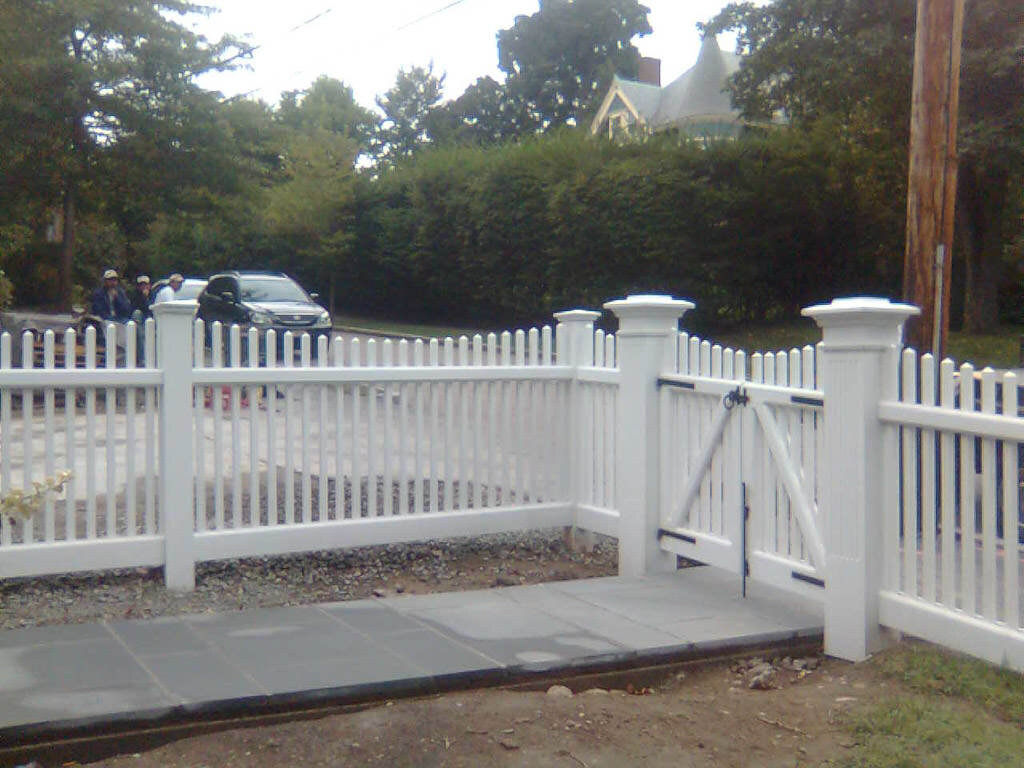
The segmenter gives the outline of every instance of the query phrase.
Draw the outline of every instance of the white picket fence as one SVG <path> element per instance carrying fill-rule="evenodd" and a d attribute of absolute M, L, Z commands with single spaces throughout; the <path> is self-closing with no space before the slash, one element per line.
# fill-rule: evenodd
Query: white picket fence
<path fill-rule="evenodd" d="M 62 359 L 57 360 L 57 336 L 47 330 L 38 347 L 31 331 L 22 337 L 20 366 L 14 367 L 11 360 L 12 338 L 7 332 L 0 336 L 0 486 L 5 494 L 15 489 L 27 489 L 65 470 L 71 471 L 62 499 L 47 498 L 37 516 L 0 523 L 0 571 L 5 576 L 61 572 L 118 565 L 118 554 L 108 561 L 109 546 L 90 547 L 91 542 L 124 540 L 127 560 L 160 562 L 157 508 L 157 401 L 162 377 L 154 362 L 155 332 L 151 321 L 144 333 L 146 355 L 138 355 L 134 326 L 119 348 L 117 328 L 108 328 L 98 348 L 96 328 L 89 328 L 81 335 L 71 328 L 61 335 Z M 72 550 L 87 554 L 81 564 L 69 555 Z"/>
<path fill-rule="evenodd" d="M 314 364 L 309 336 L 302 337 L 297 366 L 291 334 L 284 336 L 281 364 L 275 360 L 275 341 L 270 331 L 268 360 L 258 368 L 258 335 L 250 331 L 248 365 L 243 366 L 238 327 L 231 328 L 228 365 L 222 365 L 220 327 L 214 326 L 212 368 L 197 351 L 191 378 L 203 397 L 195 397 L 197 560 L 238 557 L 479 532 L 480 526 L 504 529 L 540 524 L 570 524 L 568 476 L 561 470 L 567 450 L 569 368 L 555 365 L 551 327 L 483 337 L 407 342 L 322 338 Z"/>
<path fill-rule="evenodd" d="M 676 553 L 731 569 L 745 577 L 815 597 L 824 604 L 826 651 L 845 658 L 862 658 L 883 645 L 885 628 L 907 632 L 1023 670 L 1021 465 L 1024 428 L 1017 379 L 900 350 L 901 325 L 914 309 L 878 300 L 840 300 L 804 311 L 823 327 L 823 341 L 814 347 L 751 356 L 678 332 L 678 319 L 692 304 L 642 295 L 606 305 L 620 320 L 615 336 L 593 330 L 599 313 L 577 310 L 556 314 L 557 325 L 483 337 L 422 341 L 336 339 L 248 334 L 195 322 L 190 302 L 162 304 L 141 335 L 132 327 L 21 339 L 21 361 L 12 361 L 13 339 L 0 336 L 0 492 L 6 494 L 71 469 L 64 499 L 51 499 L 29 520 L 0 523 L 0 578 L 135 566 L 163 566 L 168 587 L 190 589 L 196 562 L 543 527 L 574 526 L 619 537 L 620 573 L 633 576 L 675 567 Z"/>
<path fill-rule="evenodd" d="M 902 356 L 902 380 L 898 399 L 880 404 L 879 416 L 886 425 L 886 452 L 889 465 L 884 537 L 885 579 L 880 605 L 880 621 L 888 626 L 999 662 L 1009 661 L 1020 667 L 1024 642 L 1021 583 L 1021 443 L 1024 439 L 1018 379 L 1013 373 L 998 374 L 989 368 L 977 373 L 969 363 L 958 368 L 948 358 L 937 365 L 934 357 L 905 350 Z"/>
<path fill-rule="evenodd" d="M 577 524 L 574 493 L 585 499 L 591 529 L 616 532 L 609 444 L 615 433 L 607 418 L 614 392 L 614 338 L 572 319 L 558 325 L 557 335 L 588 351 L 580 382 L 549 326 L 470 338 L 405 341 L 319 338 L 315 356 L 310 336 L 241 334 L 239 328 L 205 327 L 186 312 L 146 324 L 143 362 L 138 360 L 135 328 L 107 327 L 99 369 L 95 329 L 87 329 L 82 348 L 72 330 L 64 335 L 63 360 L 58 360 L 54 334 L 44 335 L 41 359 L 34 360 L 32 334 L 26 334 L 19 368 L 10 361 L 11 337 L 0 337 L 0 478 L 5 493 L 72 469 L 64 498 L 47 500 L 37 516 L 0 525 L 0 578 L 133 566 L 166 566 L 170 585 L 190 588 L 195 562 L 430 538 Z M 576 456 L 569 444 L 571 419 L 595 431 L 595 440 Z M 172 390 L 188 392 L 182 403 L 171 404 Z"/>
<path fill-rule="evenodd" d="M 616 363 L 614 335 L 597 330 L 594 337 L 592 366 L 590 358 L 584 357 L 577 369 L 574 397 L 579 421 L 568 433 L 579 436 L 569 448 L 578 463 L 572 473 L 577 485 L 570 490 L 575 503 L 578 527 L 614 536 L 618 535 L 615 476 L 616 466 L 618 374 Z M 585 346 L 584 355 L 589 354 L 589 345 Z"/>

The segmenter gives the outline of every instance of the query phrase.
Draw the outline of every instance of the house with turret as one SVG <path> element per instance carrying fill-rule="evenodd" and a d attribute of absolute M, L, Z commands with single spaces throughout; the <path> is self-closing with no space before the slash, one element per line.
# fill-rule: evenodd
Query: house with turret
<path fill-rule="evenodd" d="M 703 41 L 696 64 L 666 86 L 661 85 L 659 60 L 646 58 L 641 60 L 638 80 L 629 80 L 616 75 L 591 125 L 591 133 L 615 138 L 640 137 L 666 131 L 673 131 L 700 140 L 737 137 L 743 124 L 739 111 L 732 106 L 726 80 L 740 67 L 740 55 L 722 50 L 714 36 L 708 36 Z"/>

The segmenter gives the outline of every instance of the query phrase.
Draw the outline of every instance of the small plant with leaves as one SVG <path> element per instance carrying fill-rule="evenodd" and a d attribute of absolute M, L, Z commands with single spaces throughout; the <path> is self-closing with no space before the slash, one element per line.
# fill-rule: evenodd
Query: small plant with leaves
<path fill-rule="evenodd" d="M 62 493 L 66 484 L 73 474 L 71 470 L 64 470 L 53 477 L 49 477 L 32 483 L 32 489 L 14 489 L 0 496 L 0 519 L 8 519 L 12 525 L 16 523 L 18 517 L 25 520 L 31 517 L 48 499 L 57 497 Z"/>

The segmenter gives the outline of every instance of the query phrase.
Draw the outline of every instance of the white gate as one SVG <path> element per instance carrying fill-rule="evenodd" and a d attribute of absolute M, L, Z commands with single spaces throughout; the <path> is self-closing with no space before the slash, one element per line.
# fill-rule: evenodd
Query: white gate
<path fill-rule="evenodd" d="M 747 355 L 680 334 L 677 371 L 661 375 L 661 495 L 662 525 L 659 533 L 662 549 L 735 572 L 746 582 L 747 578 L 822 598 L 825 555 L 818 501 L 820 494 L 819 464 L 823 423 L 823 395 L 815 386 L 815 348 L 754 355 L 748 361 Z"/>

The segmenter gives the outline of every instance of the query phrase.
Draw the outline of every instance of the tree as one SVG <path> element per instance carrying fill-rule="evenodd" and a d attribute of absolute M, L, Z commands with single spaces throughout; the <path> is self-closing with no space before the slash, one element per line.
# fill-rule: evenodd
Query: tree
<path fill-rule="evenodd" d="M 116 147 L 120 159 L 151 168 L 154 156 L 168 162 L 162 167 L 183 168 L 192 163 L 192 152 L 200 146 L 187 131 L 197 109 L 210 108 L 212 101 L 202 96 L 193 79 L 203 72 L 225 66 L 236 44 L 229 37 L 213 44 L 175 20 L 207 9 L 183 0 L 153 0 L 141 3 L 124 0 L 20 0 L 0 8 L 5 56 L 0 64 L 0 92 L 5 93 L 5 121 L 44 128 L 37 133 L 28 130 L 21 162 L 14 164 L 13 183 L 24 184 L 24 168 L 36 168 L 44 178 L 37 191 L 46 206 L 61 205 L 63 238 L 60 275 L 62 304 L 70 305 L 75 245 L 76 212 L 89 186 L 101 180 L 98 164 Z M 171 181 L 151 176 L 157 190 Z"/>
<path fill-rule="evenodd" d="M 275 113 L 264 103 L 241 99 L 224 101 L 212 114 L 214 122 L 206 126 L 207 141 L 201 162 L 190 164 L 206 171 L 206 179 L 196 173 L 189 184 L 178 189 L 176 204 L 152 205 L 155 216 L 144 225 L 145 237 L 134 244 L 140 264 L 157 273 L 178 272 L 203 274 L 229 267 L 264 268 L 279 255 L 281 243 L 267 236 L 266 213 L 270 189 L 285 182 L 285 146 L 289 131 L 277 122 Z M 112 176 L 109 184 L 124 187 L 105 194 L 116 192 L 115 199 L 128 198 L 136 181 L 130 176 Z M 110 215 L 122 208 L 119 201 Z M 121 175 L 131 170 L 122 166 Z"/>
<path fill-rule="evenodd" d="M 374 113 L 360 105 L 355 99 L 352 88 L 340 80 L 320 75 L 306 91 L 288 91 L 282 95 L 277 112 L 279 123 L 295 130 L 306 130 L 314 127 L 344 136 L 356 142 L 362 151 L 369 150 L 377 119 Z"/>
<path fill-rule="evenodd" d="M 292 243 L 314 280 L 327 284 L 330 309 L 334 308 L 338 256 L 344 251 L 352 235 L 354 162 L 358 149 L 355 141 L 339 133 L 315 126 L 304 131 L 291 132 L 284 150 L 284 182 L 271 189 L 268 197 L 267 222 L 271 231 L 286 238 Z"/>
<path fill-rule="evenodd" d="M 1008 277 L 1003 254 L 1011 250 L 1007 244 L 1024 236 L 1024 197 L 1020 192 L 1024 187 L 1024 28 L 1019 5 L 1011 0 L 974 0 L 968 3 L 964 21 L 964 45 L 961 76 L 958 191 L 957 200 L 958 245 L 965 267 L 964 327 L 972 331 L 993 329 L 999 317 L 998 296 L 1000 283 Z"/>
<path fill-rule="evenodd" d="M 827 119 L 839 137 L 876 153 L 880 174 L 895 180 L 893 205 L 901 204 L 904 198 L 895 194 L 905 189 L 916 0 L 777 0 L 765 6 L 743 3 L 730 5 L 703 27 L 706 34 L 736 29 L 740 51 L 746 55 L 731 85 L 734 99 L 747 118 L 762 118 L 783 109 L 795 128 L 802 129 Z M 965 323 L 973 330 L 991 329 L 998 321 L 996 300 L 1005 247 L 1022 225 L 1011 216 L 1010 192 L 1024 181 L 1024 29 L 1019 23 L 1019 9 L 1013 0 L 974 0 L 967 5 L 964 27 L 959 138 L 961 168 L 957 200 L 959 243 L 966 268 Z"/>
<path fill-rule="evenodd" d="M 635 36 L 652 33 L 647 18 L 649 9 L 635 0 L 540 0 L 538 13 L 518 16 L 513 26 L 498 33 L 499 67 L 507 74 L 506 85 L 509 97 L 516 106 L 516 124 L 521 134 L 564 125 L 581 125 L 607 91 L 614 74 L 636 77 L 639 54 L 632 41 Z"/>
<path fill-rule="evenodd" d="M 428 132 L 438 143 L 469 143 L 484 146 L 499 143 L 519 134 L 514 107 L 509 100 L 506 87 L 489 76 L 480 78 L 466 89 L 458 99 L 440 105 L 431 110 L 428 117 Z"/>
<path fill-rule="evenodd" d="M 399 71 L 394 86 L 375 100 L 385 117 L 379 123 L 373 145 L 373 153 L 378 163 L 393 165 L 402 159 L 410 157 L 420 147 L 432 141 L 429 129 L 429 114 L 442 98 L 445 75 L 435 76 L 432 63 L 426 68 L 417 66 Z"/>

